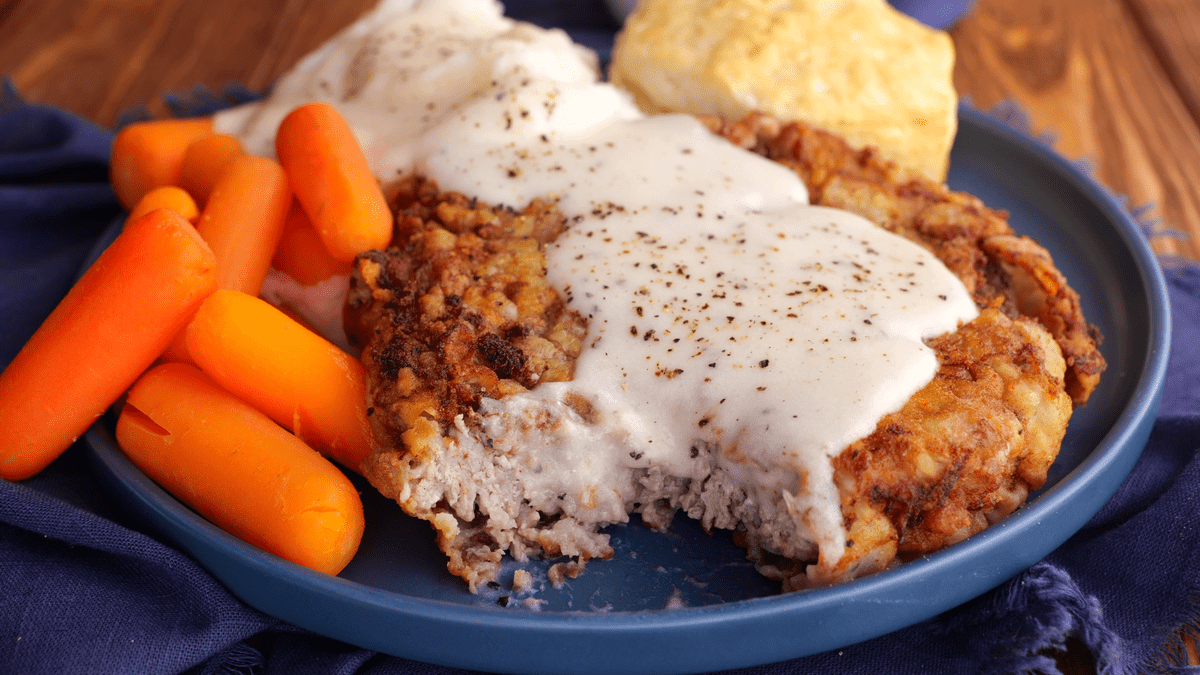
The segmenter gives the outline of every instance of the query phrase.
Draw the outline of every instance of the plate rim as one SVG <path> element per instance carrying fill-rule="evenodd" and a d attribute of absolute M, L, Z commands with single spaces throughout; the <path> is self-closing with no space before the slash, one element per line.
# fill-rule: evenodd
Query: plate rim
<path fill-rule="evenodd" d="M 924 575 L 942 573 L 985 551 L 1036 530 L 1071 533 L 1011 573 L 994 573 L 988 587 L 961 598 L 960 603 L 987 592 L 1059 547 L 1109 500 L 1140 455 L 1161 400 L 1170 342 L 1170 312 L 1165 279 L 1154 253 L 1123 206 L 1091 177 L 1043 143 L 964 103 L 959 108 L 959 125 L 972 126 L 1029 155 L 1059 174 L 1104 214 L 1135 262 L 1150 316 L 1146 354 L 1131 396 L 1106 434 L 1075 468 L 1028 506 L 964 542 L 887 571 L 833 587 L 703 606 L 664 610 L 596 612 L 539 612 L 472 606 L 412 596 L 326 575 L 280 560 L 230 536 L 193 513 L 138 471 L 118 450 L 114 455 L 103 445 L 112 443 L 110 430 L 101 421 L 86 433 L 89 459 L 107 481 L 122 481 L 118 473 L 131 469 L 145 481 L 140 494 L 126 495 L 159 532 L 179 545 L 237 597 L 268 614 L 336 639 L 393 655 L 457 667 L 539 673 L 562 671 L 566 657 L 578 668 L 592 672 L 693 672 L 758 665 L 835 649 L 905 627 L 959 604 L 912 610 L 917 619 L 881 630 L 811 644 L 817 648 L 768 648 L 747 656 L 714 655 L 704 645 L 736 625 L 796 627 L 796 613 L 803 607 L 834 612 L 864 592 L 883 598 L 896 587 L 912 588 Z M 360 605 L 365 615 L 402 613 L 407 622 L 446 629 L 472 630 L 475 644 L 507 645 L 510 654 L 522 634 L 537 633 L 537 643 L 559 641 L 553 649 L 525 650 L 524 659 L 481 660 L 477 654 L 445 653 L 427 640 L 403 647 L 363 638 L 353 629 L 331 631 L 303 616 L 283 616 L 263 608 L 265 601 L 227 570 L 216 571 L 208 551 L 196 550 L 205 536 L 230 549 L 239 565 L 263 571 L 273 584 L 299 584 L 317 597 Z M 1100 480 L 1103 496 L 1087 495 L 1097 506 L 1075 513 L 1071 522 L 1041 523 L 1042 514 L 1078 499 L 1083 490 L 1095 491 Z M 609 651 L 604 662 L 584 662 L 596 640 L 621 640 L 622 650 L 638 656 L 630 663 Z M 679 633 L 668 652 L 690 647 L 701 650 L 681 660 L 648 657 L 656 642 Z M 183 542 L 179 533 L 163 532 L 164 523 L 183 530 Z M 777 628 L 764 632 L 776 640 L 785 633 Z"/>

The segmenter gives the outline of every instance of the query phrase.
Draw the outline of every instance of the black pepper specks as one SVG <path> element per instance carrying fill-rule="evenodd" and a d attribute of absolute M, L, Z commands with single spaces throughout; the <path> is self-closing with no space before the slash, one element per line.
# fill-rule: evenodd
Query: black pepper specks
<path fill-rule="evenodd" d="M 498 378 L 511 379 L 518 377 L 524 369 L 526 362 L 525 354 L 502 337 L 494 333 L 488 333 L 483 335 L 477 340 L 476 349 L 481 358 L 495 371 Z"/>
<path fill-rule="evenodd" d="M 533 82 L 539 100 L 513 88 L 512 78 L 505 79 L 506 95 L 489 124 L 489 130 L 513 129 L 489 164 L 492 182 L 517 191 L 526 186 L 560 185 L 566 232 L 553 243 L 543 244 L 549 263 L 545 266 L 560 280 L 570 273 L 571 287 L 557 289 L 581 315 L 591 317 L 586 339 L 612 362 L 612 380 L 633 395 L 655 397 L 655 387 L 703 391 L 699 427 L 733 425 L 750 398 L 757 410 L 771 408 L 776 430 L 790 423 L 801 399 L 787 378 L 815 359 L 854 358 L 857 328 L 865 333 L 860 348 L 874 341 L 879 329 L 868 330 L 875 318 L 888 325 L 887 313 L 876 314 L 875 303 L 889 293 L 893 303 L 915 302 L 916 295 L 927 302 L 944 289 L 925 285 L 924 278 L 907 293 L 911 279 L 903 274 L 916 268 L 881 237 L 822 211 L 816 223 L 792 219 L 790 210 L 768 200 L 759 213 L 731 204 L 723 183 L 742 190 L 748 179 L 736 170 L 711 167 L 702 140 L 684 140 L 653 157 L 654 145 L 633 157 L 646 157 L 639 167 L 622 160 L 635 141 L 618 141 L 618 154 L 598 138 L 616 138 L 605 133 L 582 141 L 542 131 L 543 100 L 548 111 L 556 101 Z M 504 347 L 514 337 L 503 334 L 479 339 L 480 360 L 496 366 L 498 374 L 519 364 Z M 706 182 L 685 182 L 661 190 L 604 188 L 614 167 L 634 181 L 691 181 L 692 167 L 702 164 Z M 696 459 L 702 450 L 716 452 L 699 441 L 687 451 Z M 716 398 L 729 391 L 729 405 L 707 407 Z M 643 459 L 643 452 L 624 450 L 634 462 Z M 416 358 L 396 353 L 396 365 Z M 722 425 L 715 425 L 715 410 L 722 411 Z"/>

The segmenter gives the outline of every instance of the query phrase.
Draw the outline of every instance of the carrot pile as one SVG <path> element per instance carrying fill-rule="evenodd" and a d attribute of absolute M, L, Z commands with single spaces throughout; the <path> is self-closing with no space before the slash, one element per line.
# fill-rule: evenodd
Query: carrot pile
<path fill-rule="evenodd" d="M 116 195 L 131 213 L 123 231 L 87 271 L 0 376 L 0 478 L 18 481 L 36 475 L 76 440 L 107 409 L 118 404 L 117 442 L 135 465 L 185 503 L 233 535 L 292 562 L 337 575 L 353 557 L 363 533 L 362 503 L 352 484 L 330 459 L 356 472 L 371 449 L 364 368 L 356 359 L 257 296 L 272 265 L 306 287 L 348 272 L 355 255 L 389 245 L 392 229 L 390 210 L 349 127 L 332 105 L 310 103 L 295 110 L 282 122 L 277 138 L 277 160 L 247 155 L 236 138 L 214 132 L 211 119 L 155 121 L 128 126 L 114 139 L 110 178 Z"/>

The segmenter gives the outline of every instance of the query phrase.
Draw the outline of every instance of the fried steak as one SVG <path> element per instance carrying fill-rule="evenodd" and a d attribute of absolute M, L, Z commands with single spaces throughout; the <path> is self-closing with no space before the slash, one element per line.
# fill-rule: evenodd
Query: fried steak
<path fill-rule="evenodd" d="M 1073 405 L 1084 405 L 1104 370 L 1097 331 L 1085 322 L 1077 296 L 1040 245 L 1013 232 L 1003 213 L 880 159 L 874 151 L 853 149 L 838 137 L 805 125 L 754 114 L 733 123 L 707 117 L 708 126 L 736 144 L 793 168 L 808 186 L 813 203 L 850 210 L 929 249 L 961 279 L 980 309 L 978 319 L 928 342 L 941 363 L 935 378 L 898 411 L 884 417 L 873 432 L 832 459 L 847 540 L 841 560 L 819 560 L 812 542 L 796 541 L 783 494 L 771 503 L 756 502 L 714 460 L 705 481 L 670 476 L 659 468 L 630 468 L 618 508 L 599 508 L 584 495 L 539 493 L 523 484 L 521 471 L 537 461 L 538 447 L 516 447 L 509 438 L 489 432 L 489 402 L 549 382 L 570 380 L 588 328 L 545 280 L 543 245 L 572 224 L 548 202 L 535 202 L 521 210 L 486 205 L 412 175 L 392 187 L 391 196 L 397 216 L 393 248 L 360 256 L 356 262 L 346 308 L 347 332 L 361 349 L 369 378 L 370 413 L 378 448 L 362 468 L 375 488 L 433 526 L 451 571 L 475 587 L 497 577 L 502 557 L 567 556 L 573 560 L 555 571 L 577 573 L 585 560 L 613 554 L 602 528 L 638 512 L 650 527 L 665 528 L 680 509 L 709 528 L 730 528 L 764 575 L 781 580 L 784 590 L 835 583 L 883 569 L 897 561 L 951 545 L 1009 514 L 1044 482 L 1063 438 Z M 565 423 L 540 411 L 524 423 L 549 440 Z M 583 399 L 567 405 L 586 423 L 591 411 Z M 718 449 L 698 443 L 691 451 L 699 462 Z"/>

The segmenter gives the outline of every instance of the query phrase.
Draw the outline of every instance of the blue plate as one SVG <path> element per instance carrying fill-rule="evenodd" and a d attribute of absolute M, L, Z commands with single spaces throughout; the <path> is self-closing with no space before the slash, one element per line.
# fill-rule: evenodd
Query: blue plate
<path fill-rule="evenodd" d="M 460 580 L 448 574 L 429 527 L 408 517 L 361 482 L 368 526 L 359 554 L 338 578 L 322 575 L 267 554 L 222 532 L 160 489 L 128 462 L 113 442 L 111 420 L 96 425 L 86 434 L 96 472 L 111 494 L 165 537 L 192 555 L 239 598 L 262 611 L 327 636 L 370 649 L 427 662 L 492 671 L 539 673 L 581 672 L 674 673 L 709 671 L 772 662 L 842 647 L 919 622 L 984 593 L 1041 559 L 1075 533 L 1111 496 L 1133 466 L 1149 434 L 1160 400 L 1170 334 L 1167 291 L 1155 258 L 1122 206 L 1086 175 L 1039 143 L 978 112 L 963 108 L 948 181 L 953 188 L 975 193 L 991 206 L 1009 210 L 1013 227 L 1042 241 L 1081 296 L 1087 317 L 1101 328 L 1109 368 L 1087 407 L 1077 410 L 1046 486 L 1008 520 L 945 550 L 876 575 L 831 588 L 778 595 L 775 586 L 758 576 L 726 533 L 709 535 L 681 516 L 666 534 L 653 533 L 635 523 L 611 528 L 616 554 L 611 561 L 592 561 L 583 575 L 556 589 L 538 580 L 532 593 L 510 592 L 515 563 L 507 563 L 501 584 L 472 596 Z M 539 561 L 524 565 L 539 580 L 548 563 Z"/>

